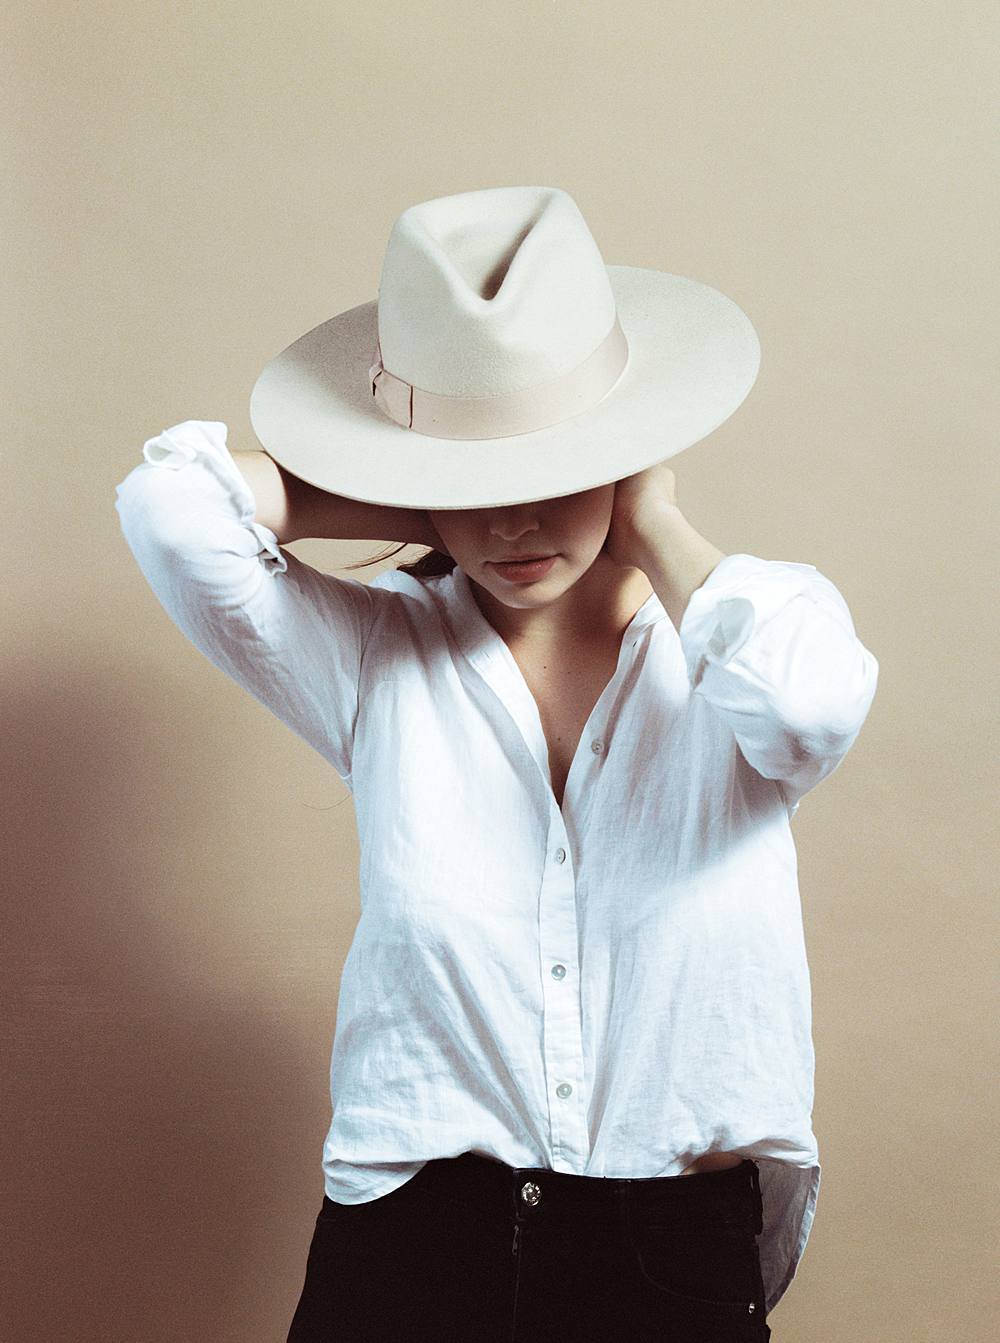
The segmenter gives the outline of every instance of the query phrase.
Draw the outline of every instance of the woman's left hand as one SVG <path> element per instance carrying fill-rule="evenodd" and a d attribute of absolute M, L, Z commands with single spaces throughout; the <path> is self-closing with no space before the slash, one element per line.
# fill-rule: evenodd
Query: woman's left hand
<path fill-rule="evenodd" d="M 625 567 L 638 567 L 636 557 L 637 543 L 643 535 L 643 528 L 655 524 L 656 517 L 666 508 L 677 508 L 676 477 L 673 470 L 661 462 L 616 482 L 610 527 L 603 549 L 616 563 Z"/>

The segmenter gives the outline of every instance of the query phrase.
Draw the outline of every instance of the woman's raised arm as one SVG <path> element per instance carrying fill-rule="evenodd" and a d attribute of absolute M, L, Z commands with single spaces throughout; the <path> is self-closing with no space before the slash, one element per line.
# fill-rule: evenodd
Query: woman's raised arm
<path fill-rule="evenodd" d="M 256 502 L 255 520 L 269 528 L 282 544 L 304 538 L 356 539 L 436 546 L 441 543 L 425 510 L 380 505 L 352 499 L 317 488 L 288 472 L 263 451 L 240 450 L 231 453 Z"/>

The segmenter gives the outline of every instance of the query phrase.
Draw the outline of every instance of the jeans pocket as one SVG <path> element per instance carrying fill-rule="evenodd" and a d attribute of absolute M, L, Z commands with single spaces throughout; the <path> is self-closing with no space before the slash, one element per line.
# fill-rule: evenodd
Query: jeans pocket
<path fill-rule="evenodd" d="M 413 1185 L 413 1180 L 409 1179 L 387 1193 L 372 1199 L 352 1204 L 344 1204 L 333 1201 L 324 1193 L 321 1207 L 317 1216 L 317 1228 L 339 1225 L 345 1221 L 372 1218 L 391 1208 L 395 1210 L 397 1204 L 407 1203 L 421 1192 Z"/>
<path fill-rule="evenodd" d="M 349 1211 L 349 1206 L 337 1203 L 324 1194 L 321 1207 L 317 1216 L 317 1225 L 330 1223 L 335 1219 L 339 1219 L 342 1214 L 346 1215 Z"/>
<path fill-rule="evenodd" d="M 631 1254 L 639 1277 L 654 1297 L 666 1306 L 678 1323 L 733 1325 L 733 1337 L 767 1337 L 763 1332 L 765 1315 L 759 1250 L 755 1231 L 741 1219 L 721 1219 L 717 1226 L 681 1228 L 674 1222 L 660 1222 L 650 1214 L 629 1215 L 629 1235 Z M 747 1332 L 737 1328 L 742 1322 Z"/>

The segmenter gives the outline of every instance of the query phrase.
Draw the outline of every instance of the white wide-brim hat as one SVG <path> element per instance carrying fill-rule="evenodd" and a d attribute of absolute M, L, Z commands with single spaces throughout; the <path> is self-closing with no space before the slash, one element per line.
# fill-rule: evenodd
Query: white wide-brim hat
<path fill-rule="evenodd" d="M 499 187 L 440 198 L 410 207 L 395 221 L 387 246 L 377 299 L 339 313 L 298 338 L 266 364 L 252 389 L 249 417 L 264 451 L 290 473 L 323 490 L 370 503 L 422 509 L 479 508 L 561 497 L 622 479 L 700 442 L 737 410 L 757 379 L 760 343 L 749 318 L 735 302 L 704 282 L 654 269 L 605 264 L 575 201 L 559 187 Z"/>

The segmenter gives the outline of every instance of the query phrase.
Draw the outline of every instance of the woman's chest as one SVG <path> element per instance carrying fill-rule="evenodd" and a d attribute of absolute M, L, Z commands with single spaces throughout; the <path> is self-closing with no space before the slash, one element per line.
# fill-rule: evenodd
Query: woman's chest
<path fill-rule="evenodd" d="M 600 697 L 615 673 L 618 659 L 618 648 L 595 653 L 579 650 L 573 659 L 551 659 L 538 655 L 530 655 L 511 649 L 512 653 L 536 704 L 547 746 L 552 789 L 561 808 L 567 778 L 584 729 Z"/>

